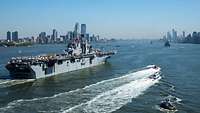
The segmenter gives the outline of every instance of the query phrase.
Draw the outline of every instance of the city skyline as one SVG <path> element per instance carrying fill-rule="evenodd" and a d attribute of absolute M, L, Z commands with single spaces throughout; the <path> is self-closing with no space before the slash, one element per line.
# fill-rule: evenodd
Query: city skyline
<path fill-rule="evenodd" d="M 50 0 L 2 0 L 0 6 L 0 13 L 1 17 L 0 26 L 0 39 L 5 38 L 7 31 L 19 31 L 19 37 L 24 37 L 37 36 L 41 32 L 45 32 L 48 34 L 52 32 L 52 29 L 56 29 L 60 34 L 65 34 L 72 29 L 75 22 L 85 23 L 90 27 L 86 30 L 91 33 L 98 34 L 102 37 L 111 38 L 161 38 L 166 31 L 170 29 L 175 29 L 180 32 L 183 31 L 190 32 L 195 31 L 199 31 L 200 27 L 199 19 L 200 15 L 198 12 L 200 8 L 198 5 L 200 1 L 196 0 L 184 0 L 180 1 L 170 0 L 166 1 L 160 0 L 148 1 L 150 0 L 139 0 L 135 1 L 129 0 L 114 0 L 72 0 Z"/>
<path fill-rule="evenodd" d="M 62 34 L 59 35 L 57 30 L 55 29 L 53 29 L 51 34 L 49 34 L 45 32 L 40 32 L 37 37 L 31 36 L 27 37 L 19 38 L 18 31 L 12 32 L 8 31 L 6 34 L 6 39 L 4 39 L 0 40 L 1 43 L 0 44 L 2 46 L 15 46 L 24 45 L 41 44 L 58 44 L 65 43 L 65 44 L 72 41 L 73 39 L 78 40 L 80 40 L 85 41 L 90 43 L 91 42 L 95 42 L 106 41 L 106 39 L 100 39 L 99 35 L 97 34 L 91 34 L 87 33 L 87 29 L 86 24 L 79 24 L 77 21 L 74 26 L 74 29 L 67 32 L 67 34 Z"/>

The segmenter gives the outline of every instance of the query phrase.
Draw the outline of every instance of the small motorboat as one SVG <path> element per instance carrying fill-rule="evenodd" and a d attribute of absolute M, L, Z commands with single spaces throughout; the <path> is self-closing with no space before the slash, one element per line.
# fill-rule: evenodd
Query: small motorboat
<path fill-rule="evenodd" d="M 160 78 L 160 75 L 156 73 L 157 74 L 154 74 L 148 77 L 151 79 L 155 80 Z"/>
<path fill-rule="evenodd" d="M 161 69 L 161 68 L 155 65 L 149 65 L 145 68 L 147 69 L 151 69 L 149 68 L 156 70 L 156 73 L 154 74 L 159 74 Z"/>
<path fill-rule="evenodd" d="M 172 111 L 176 110 L 176 109 L 175 105 L 171 104 L 173 103 L 169 101 L 171 100 L 167 99 L 164 101 L 163 100 L 159 106 L 161 106 L 159 107 L 167 110 L 174 110 Z"/>
<path fill-rule="evenodd" d="M 160 76 L 161 74 L 160 75 L 161 72 L 161 68 L 155 65 L 150 65 L 145 68 L 152 69 L 153 69 L 154 73 L 147 78 L 149 78 L 153 80 L 156 80 L 162 77 Z"/>

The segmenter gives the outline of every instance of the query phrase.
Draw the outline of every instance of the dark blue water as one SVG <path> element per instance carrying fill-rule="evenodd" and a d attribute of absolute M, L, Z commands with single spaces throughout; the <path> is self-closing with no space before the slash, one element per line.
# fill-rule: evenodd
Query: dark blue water
<path fill-rule="evenodd" d="M 120 113 L 163 113 L 158 109 L 158 105 L 162 100 L 170 95 L 181 99 L 180 103 L 176 103 L 177 113 L 199 113 L 200 109 L 200 97 L 199 99 L 200 91 L 200 45 L 186 44 L 172 44 L 171 48 L 164 48 L 162 42 L 153 42 L 153 44 L 146 40 L 142 40 L 138 41 L 120 41 L 94 44 L 97 47 L 106 50 L 114 49 L 118 50 L 118 53 L 110 59 L 106 64 L 82 70 L 59 75 L 52 77 L 23 83 L 16 81 L 0 80 L 0 112 L 22 112 L 26 113 L 28 112 L 32 113 L 39 112 L 70 112 L 74 113 L 91 112 L 102 112 L 109 113 L 107 112 Z M 31 47 L 7 48 L 0 48 L 0 78 L 7 78 L 8 74 L 7 70 L 4 67 L 8 60 L 13 56 L 36 55 L 44 53 L 60 53 L 65 47 L 65 45 L 36 45 Z M 147 82 L 134 79 L 130 73 L 134 76 L 141 75 L 137 73 L 142 68 L 151 64 L 156 64 L 162 68 L 162 78 L 158 83 L 152 84 Z"/>

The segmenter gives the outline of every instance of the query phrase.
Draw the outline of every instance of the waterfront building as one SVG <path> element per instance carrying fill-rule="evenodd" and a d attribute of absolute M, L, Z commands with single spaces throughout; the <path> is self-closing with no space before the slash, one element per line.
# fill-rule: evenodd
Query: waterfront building
<path fill-rule="evenodd" d="M 48 40 L 46 36 L 46 32 L 41 32 L 39 35 L 38 39 L 38 43 L 41 44 L 47 44 L 48 42 Z"/>
<path fill-rule="evenodd" d="M 90 38 L 90 42 L 96 42 L 98 40 L 99 36 L 95 36 L 94 33 Z"/>
<path fill-rule="evenodd" d="M 192 34 L 192 37 L 195 37 L 193 38 L 198 37 L 198 34 L 195 30 Z"/>
<path fill-rule="evenodd" d="M 177 40 L 177 31 L 174 29 L 172 29 L 172 41 L 176 42 Z"/>
<path fill-rule="evenodd" d="M 88 43 L 89 41 L 90 43 L 90 38 L 88 32 L 85 36 L 85 37 Z"/>
<path fill-rule="evenodd" d="M 81 34 L 84 35 L 86 34 L 86 24 L 81 24 Z"/>
<path fill-rule="evenodd" d="M 18 41 L 18 32 L 16 31 L 14 32 L 12 32 L 12 41 Z"/>
<path fill-rule="evenodd" d="M 46 32 L 41 32 L 39 35 L 39 37 L 44 38 L 46 37 Z"/>
<path fill-rule="evenodd" d="M 73 32 L 71 31 L 69 31 L 67 35 L 68 39 L 71 40 L 73 39 Z"/>
<path fill-rule="evenodd" d="M 79 23 L 77 23 L 79 22 L 75 23 L 74 32 L 77 32 L 78 34 L 79 30 Z"/>
<path fill-rule="evenodd" d="M 170 41 L 171 41 L 171 33 L 169 32 L 167 32 L 167 40 Z"/>
<path fill-rule="evenodd" d="M 31 38 L 31 43 L 35 43 L 35 39 L 33 35 Z"/>
<path fill-rule="evenodd" d="M 185 31 L 181 32 L 183 33 L 182 36 L 184 39 L 185 37 Z"/>
<path fill-rule="evenodd" d="M 51 37 L 52 36 L 48 35 L 46 36 L 48 41 L 46 42 L 51 43 Z"/>
<path fill-rule="evenodd" d="M 79 25 L 78 21 L 75 25 L 73 34 L 73 38 L 79 38 Z"/>
<path fill-rule="evenodd" d="M 61 42 L 65 43 L 65 45 L 68 41 L 68 36 L 66 35 L 60 35 L 60 38 Z"/>
<path fill-rule="evenodd" d="M 164 42 L 165 41 L 167 41 L 167 38 L 165 34 L 163 37 Z"/>
<path fill-rule="evenodd" d="M 58 38 L 58 33 L 56 29 L 53 29 L 53 33 L 51 37 L 51 43 L 55 43 L 57 38 Z"/>
<path fill-rule="evenodd" d="M 11 41 L 11 32 L 9 30 L 7 33 L 7 41 Z"/>
<path fill-rule="evenodd" d="M 200 32 L 198 32 L 198 37 L 200 37 Z"/>

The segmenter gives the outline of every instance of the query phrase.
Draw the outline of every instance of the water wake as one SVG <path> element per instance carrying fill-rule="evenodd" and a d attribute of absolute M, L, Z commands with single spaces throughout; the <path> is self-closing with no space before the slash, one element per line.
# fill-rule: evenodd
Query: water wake
<path fill-rule="evenodd" d="M 25 79 L 23 80 L 1 80 L 0 83 L 0 88 L 2 88 L 9 87 L 14 85 L 23 84 L 28 82 L 32 82 L 36 79 Z"/>
<path fill-rule="evenodd" d="M 10 102 L 7 106 L 0 108 L 0 111 L 7 112 L 11 112 L 16 110 L 20 112 L 31 112 L 29 111 L 36 112 L 41 111 L 48 112 L 52 111 L 63 112 L 74 112 L 78 111 L 83 112 L 81 111 L 88 112 L 95 112 L 99 113 L 110 112 L 114 111 L 120 108 L 124 105 L 131 101 L 133 97 L 134 98 L 140 95 L 141 94 L 148 88 L 154 84 L 158 82 L 158 80 L 154 80 L 147 78 L 156 72 L 155 71 L 155 70 L 151 68 L 147 69 L 146 69 L 132 73 L 130 73 L 120 77 L 106 80 L 78 89 L 62 93 L 56 94 L 52 96 L 48 97 L 35 98 L 31 99 L 21 99 Z M 20 108 L 24 108 L 22 109 L 24 110 L 20 111 Z"/>
<path fill-rule="evenodd" d="M 148 88 L 154 84 L 158 82 L 158 80 L 154 80 L 148 79 L 145 78 L 145 79 L 136 80 L 129 83 L 116 88 L 112 90 L 108 91 L 96 96 L 95 98 L 87 102 L 73 107 L 63 111 L 63 113 L 79 112 L 96 113 L 109 113 L 115 111 L 123 106 L 128 103 L 131 102 L 132 98 L 135 98 L 141 94 Z"/>

